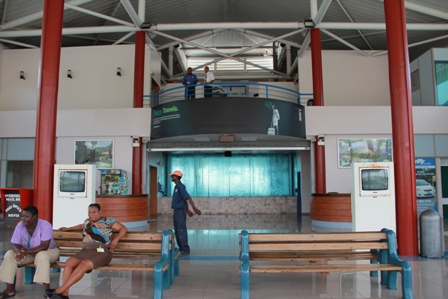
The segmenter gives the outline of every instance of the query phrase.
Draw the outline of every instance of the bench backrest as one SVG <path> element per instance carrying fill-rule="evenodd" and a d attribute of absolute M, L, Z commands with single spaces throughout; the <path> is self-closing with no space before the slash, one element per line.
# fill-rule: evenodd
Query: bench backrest
<path fill-rule="evenodd" d="M 121 238 L 115 250 L 115 255 L 122 252 L 124 253 L 128 251 L 145 253 L 146 252 L 156 252 L 161 253 L 162 249 L 162 240 L 164 237 L 162 233 L 158 232 L 154 233 L 142 232 L 128 232 L 125 236 Z M 63 255 L 64 251 L 69 252 L 83 248 L 83 236 L 81 231 L 69 231 L 71 232 L 54 231 L 53 236 L 56 243 L 61 250 L 61 255 Z M 167 242 L 170 250 L 171 244 L 172 234 L 167 233 Z M 113 238 L 118 234 L 114 233 L 112 237 Z"/>
<path fill-rule="evenodd" d="M 300 233 L 280 233 L 276 234 L 270 233 L 248 233 L 248 252 L 275 251 L 331 251 L 370 250 L 375 249 L 377 250 L 388 249 L 387 236 L 385 232 L 350 232 L 346 233 L 312 233 L 308 234 Z"/>

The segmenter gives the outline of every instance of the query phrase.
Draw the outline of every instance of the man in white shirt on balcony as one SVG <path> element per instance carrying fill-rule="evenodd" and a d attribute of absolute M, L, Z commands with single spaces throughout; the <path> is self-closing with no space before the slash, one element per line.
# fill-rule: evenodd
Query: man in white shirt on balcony
<path fill-rule="evenodd" d="M 213 83 L 215 80 L 213 73 L 209 72 L 209 67 L 207 65 L 204 69 L 205 74 L 204 83 L 204 98 L 211 97 L 212 97 L 212 91 L 213 87 L 211 85 L 207 85 Z"/>

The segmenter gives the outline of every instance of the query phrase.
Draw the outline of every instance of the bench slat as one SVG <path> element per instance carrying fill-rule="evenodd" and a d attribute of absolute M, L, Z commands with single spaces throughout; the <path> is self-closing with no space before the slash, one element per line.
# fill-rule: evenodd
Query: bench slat
<path fill-rule="evenodd" d="M 307 265 L 250 265 L 250 272 L 275 273 L 305 272 L 342 272 L 375 271 L 398 270 L 402 269 L 401 267 L 390 264 L 309 264 Z"/>
<path fill-rule="evenodd" d="M 161 251 L 161 243 L 136 243 L 122 242 L 120 241 L 117 245 L 116 249 L 127 250 L 136 250 L 134 251 L 141 250 L 156 250 Z M 80 251 L 84 244 L 80 241 L 62 241 L 60 240 L 56 242 L 56 243 L 58 247 L 63 249 L 66 248 L 78 248 Z"/>
<path fill-rule="evenodd" d="M 143 264 L 110 264 L 106 266 L 102 266 L 95 269 L 96 270 L 118 270 L 139 271 L 152 271 L 154 268 L 154 264 L 150 264 L 147 263 Z M 65 263 L 63 262 L 56 262 L 50 264 L 51 269 L 52 268 L 65 268 Z M 23 266 L 31 267 L 35 267 L 35 264 L 29 263 L 31 264 L 24 264 Z M 169 263 L 162 268 L 162 271 L 166 271 L 169 267 Z"/>
<path fill-rule="evenodd" d="M 386 240 L 387 238 L 386 234 L 381 232 L 351 232 L 347 233 L 316 233 L 308 234 L 286 233 L 282 234 L 260 233 L 249 233 L 249 242 L 258 242 L 267 241 L 271 242 L 273 241 L 286 242 L 313 241 L 311 242 L 326 241 L 367 241 L 382 240 Z"/>
<path fill-rule="evenodd" d="M 382 243 L 376 242 L 356 242 L 332 243 L 327 243 L 261 243 L 263 244 L 251 243 L 249 245 L 249 252 L 256 251 L 290 251 L 313 250 L 323 251 L 330 250 L 351 250 L 374 249 L 387 249 L 388 247 L 387 243 L 383 242 Z"/>
<path fill-rule="evenodd" d="M 124 236 L 122 237 L 120 241 L 143 241 L 141 242 L 149 241 L 153 241 L 153 242 L 162 240 L 162 233 L 156 233 L 134 232 L 129 232 Z M 60 239 L 67 240 L 77 240 L 82 241 L 83 237 L 81 231 L 73 231 L 67 232 L 57 231 L 53 231 L 53 237 L 56 241 Z M 114 233 L 112 237 L 113 239 L 118 233 Z"/>
<path fill-rule="evenodd" d="M 160 250 L 152 251 L 153 252 L 147 251 L 125 251 L 115 250 L 113 254 L 113 258 L 139 258 L 160 257 L 161 252 Z M 60 249 L 60 256 L 67 257 L 73 256 L 81 250 L 80 248 L 67 249 L 63 248 L 65 249 Z"/>
<path fill-rule="evenodd" d="M 255 260 L 280 261 L 284 260 L 291 261 L 319 261 L 342 260 L 376 260 L 379 258 L 377 256 L 368 252 L 344 252 L 338 253 L 332 252 L 326 253 L 328 252 L 302 252 L 304 253 L 296 252 L 251 252 L 249 255 L 250 260 Z"/>

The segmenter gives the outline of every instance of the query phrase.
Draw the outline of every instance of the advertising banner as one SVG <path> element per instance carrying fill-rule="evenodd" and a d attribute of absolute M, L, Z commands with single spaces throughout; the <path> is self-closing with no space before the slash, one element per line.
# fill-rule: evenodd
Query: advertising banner
<path fill-rule="evenodd" d="M 433 209 L 437 211 L 436 182 L 435 158 L 415 158 L 416 180 L 417 206 L 418 216 L 422 212 L 428 209 Z"/>
<path fill-rule="evenodd" d="M 305 122 L 305 112 L 303 106 L 290 102 L 261 98 L 232 97 L 228 98 L 211 98 L 177 101 L 164 104 L 154 107 L 152 111 L 151 130 L 151 140 L 162 138 L 189 135 L 212 134 L 252 134 L 279 135 L 295 137 L 306 139 Z"/>

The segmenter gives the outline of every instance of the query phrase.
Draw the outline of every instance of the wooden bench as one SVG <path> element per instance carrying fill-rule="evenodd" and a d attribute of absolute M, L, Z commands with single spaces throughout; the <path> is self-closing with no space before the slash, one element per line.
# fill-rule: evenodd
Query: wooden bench
<path fill-rule="evenodd" d="M 174 246 L 174 241 L 175 237 L 172 230 L 168 230 L 161 233 L 137 232 L 128 232 L 125 236 L 121 238 L 113 254 L 113 260 L 109 265 L 98 268 L 94 270 L 118 270 L 141 271 L 154 271 L 154 291 L 153 296 L 158 299 L 162 298 L 163 289 L 169 289 L 170 285 L 174 282 L 174 276 L 177 276 L 179 271 L 178 260 L 179 253 L 178 248 Z M 54 231 L 53 236 L 60 250 L 60 257 L 70 257 L 80 251 L 83 245 L 82 241 L 83 237 L 81 231 L 77 232 L 69 231 L 71 232 Z M 59 261 L 51 264 L 51 268 L 65 268 L 65 263 Z M 156 259 L 152 261 L 137 261 L 137 263 L 130 263 L 128 259 Z M 32 281 L 32 272 L 27 271 L 25 281 Z M 118 263 L 114 261 L 116 259 L 126 259 L 125 263 Z M 34 264 L 26 264 L 25 267 L 34 267 Z M 112 237 L 116 236 L 116 232 Z"/>
<path fill-rule="evenodd" d="M 402 283 L 403 299 L 413 299 L 412 282 L 412 269 L 408 262 L 400 260 L 397 254 L 395 233 L 390 230 L 384 229 L 380 232 L 317 233 L 249 233 L 245 230 L 240 233 L 240 250 L 241 299 L 250 299 L 250 273 L 258 272 L 265 273 L 312 272 L 327 274 L 331 272 L 346 272 L 373 271 L 370 276 L 377 276 L 381 270 L 381 284 L 386 285 L 389 289 L 397 290 L 397 271 L 402 274 Z M 347 261 L 363 261 L 369 261 L 369 264 L 347 263 Z M 260 264 L 255 261 L 271 262 Z M 333 261 L 342 261 L 337 264 Z"/>

